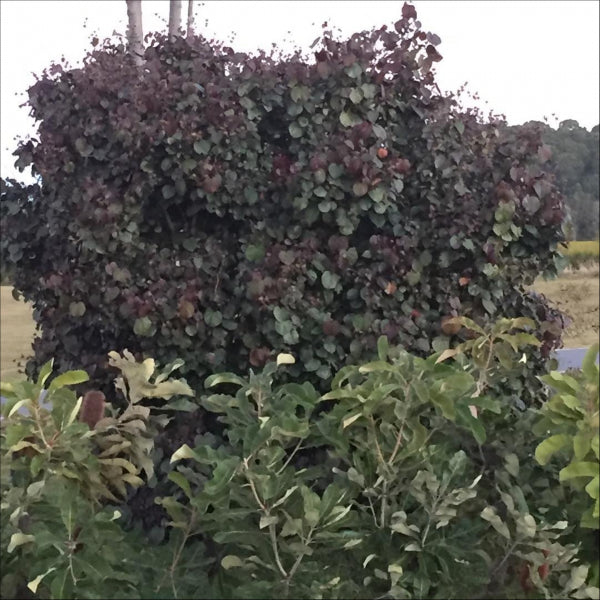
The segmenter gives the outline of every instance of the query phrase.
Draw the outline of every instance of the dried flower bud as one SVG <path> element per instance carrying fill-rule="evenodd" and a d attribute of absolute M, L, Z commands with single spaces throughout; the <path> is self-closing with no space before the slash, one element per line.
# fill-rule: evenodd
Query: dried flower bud
<path fill-rule="evenodd" d="M 105 405 L 105 395 L 99 391 L 89 391 L 84 396 L 80 412 L 80 416 L 79 420 L 86 423 L 91 429 L 94 429 L 97 423 L 104 417 Z"/>

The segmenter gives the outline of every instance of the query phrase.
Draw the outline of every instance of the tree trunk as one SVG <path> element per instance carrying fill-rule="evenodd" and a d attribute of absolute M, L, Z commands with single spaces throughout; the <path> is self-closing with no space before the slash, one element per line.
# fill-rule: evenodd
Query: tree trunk
<path fill-rule="evenodd" d="M 188 4 L 187 25 L 187 29 L 186 33 L 187 37 L 191 36 L 193 33 L 193 0 L 188 0 Z"/>
<path fill-rule="evenodd" d="M 181 22 L 181 0 L 170 0 L 169 21 L 169 38 L 172 39 L 177 36 L 180 32 Z"/>
<path fill-rule="evenodd" d="M 141 0 L 126 0 L 128 21 L 128 28 L 127 35 L 130 53 L 134 58 L 136 64 L 141 65 L 143 61 L 144 47 L 143 40 L 142 11 Z"/>

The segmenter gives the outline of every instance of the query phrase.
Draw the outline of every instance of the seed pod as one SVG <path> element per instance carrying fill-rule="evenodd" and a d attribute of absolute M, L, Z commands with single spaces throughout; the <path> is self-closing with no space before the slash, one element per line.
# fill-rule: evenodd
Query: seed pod
<path fill-rule="evenodd" d="M 89 391 L 84 396 L 80 412 L 79 420 L 87 424 L 92 429 L 94 429 L 97 423 L 104 417 L 105 407 L 105 397 L 103 393 L 99 391 Z"/>

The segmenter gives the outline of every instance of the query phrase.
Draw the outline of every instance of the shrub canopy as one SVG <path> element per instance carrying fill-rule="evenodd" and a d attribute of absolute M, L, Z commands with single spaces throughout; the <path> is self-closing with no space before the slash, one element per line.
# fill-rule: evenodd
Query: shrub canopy
<path fill-rule="evenodd" d="M 455 96 L 439 93 L 431 67 L 441 59 L 438 36 L 422 30 L 413 7 L 405 4 L 399 22 L 338 41 L 327 31 L 315 42 L 312 56 L 257 53 L 251 56 L 198 36 L 172 41 L 159 34 L 150 39 L 141 68 L 136 67 L 122 43 L 107 41 L 88 54 L 82 68 L 66 70 L 53 64 L 29 90 L 29 106 L 39 125 L 38 138 L 19 145 L 17 164 L 39 176 L 39 184 L 29 187 L 2 181 L 2 258 L 14 268 L 15 287 L 35 306 L 35 319 L 41 328 L 30 372 L 54 355 L 61 370 L 83 365 L 96 385 L 110 382 L 105 356 L 111 348 L 124 348 L 168 362 L 178 357 L 185 360 L 189 382 L 198 383 L 207 373 L 225 369 L 242 372 L 280 351 L 292 352 L 298 359 L 290 375 L 304 371 L 323 387 L 337 368 L 371 353 L 380 334 L 420 355 L 445 347 L 451 339 L 440 330 L 443 316 L 466 315 L 483 324 L 499 314 L 534 316 L 544 339 L 543 356 L 560 343 L 561 322 L 541 298 L 528 296 L 525 289 L 540 273 L 556 273 L 563 212 L 562 198 L 541 166 L 549 156 L 535 125 L 511 131 L 503 120 L 461 108 Z"/>

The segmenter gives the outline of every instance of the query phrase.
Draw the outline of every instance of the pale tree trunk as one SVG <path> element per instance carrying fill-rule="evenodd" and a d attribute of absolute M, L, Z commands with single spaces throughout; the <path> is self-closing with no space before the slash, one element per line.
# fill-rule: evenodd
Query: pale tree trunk
<path fill-rule="evenodd" d="M 181 0 L 170 0 L 169 21 L 168 29 L 169 31 L 169 38 L 172 39 L 177 36 L 180 32 L 181 22 L 181 12 L 182 4 Z"/>
<path fill-rule="evenodd" d="M 143 61 L 144 48 L 143 39 L 142 16 L 142 11 L 141 0 L 126 0 L 128 21 L 128 26 L 127 35 L 130 53 L 134 58 L 136 64 L 141 65 Z"/>
<path fill-rule="evenodd" d="M 191 36 L 193 33 L 193 0 L 188 0 L 188 4 L 187 25 L 187 29 L 186 33 L 187 37 Z"/>

